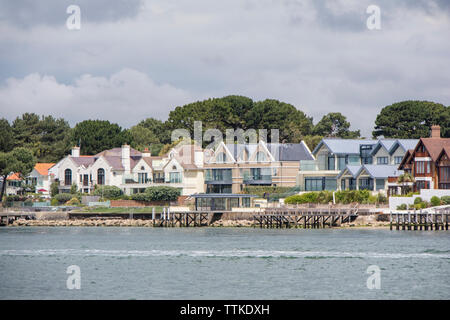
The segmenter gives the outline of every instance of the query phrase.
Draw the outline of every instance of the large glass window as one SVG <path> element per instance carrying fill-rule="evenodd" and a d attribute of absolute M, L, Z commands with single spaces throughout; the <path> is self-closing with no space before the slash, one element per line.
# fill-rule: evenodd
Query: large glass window
<path fill-rule="evenodd" d="M 328 156 L 328 170 L 335 170 L 335 157 L 333 156 Z"/>
<path fill-rule="evenodd" d="M 418 174 L 426 174 L 431 173 L 430 166 L 430 162 L 428 161 L 416 161 L 415 164 L 415 173 Z"/>
<path fill-rule="evenodd" d="M 347 163 L 347 157 L 345 156 L 339 156 L 338 159 L 338 170 L 342 170 L 346 167 Z"/>
<path fill-rule="evenodd" d="M 385 186 L 385 179 L 376 179 L 376 190 L 384 190 Z"/>
<path fill-rule="evenodd" d="M 322 191 L 323 189 L 323 180 L 320 176 L 319 178 L 305 178 L 305 190 L 308 191 Z"/>
<path fill-rule="evenodd" d="M 169 173 L 170 183 L 181 183 L 181 173 L 179 172 L 171 172 Z"/>
<path fill-rule="evenodd" d="M 65 172 L 65 178 L 64 183 L 66 186 L 71 185 L 72 185 L 72 170 L 70 169 L 66 169 Z"/>
<path fill-rule="evenodd" d="M 105 183 L 105 172 L 103 168 L 99 168 L 97 172 L 97 184 L 100 185 L 104 185 Z"/>

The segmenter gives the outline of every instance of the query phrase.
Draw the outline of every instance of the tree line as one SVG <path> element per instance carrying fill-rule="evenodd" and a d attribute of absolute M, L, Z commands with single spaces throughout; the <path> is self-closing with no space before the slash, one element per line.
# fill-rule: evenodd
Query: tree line
<path fill-rule="evenodd" d="M 360 130 L 350 131 L 350 125 L 345 116 L 338 112 L 325 114 L 317 124 L 313 125 L 313 119 L 291 104 L 271 99 L 256 102 L 247 97 L 234 95 L 220 98 L 213 98 L 180 106 L 171 111 L 167 120 L 163 121 L 148 117 L 130 128 L 123 128 L 117 124 L 104 120 L 87 120 L 79 122 L 72 128 L 66 120 L 61 118 L 57 119 L 50 115 L 44 117 L 34 113 L 26 113 L 11 122 L 0 118 L 0 153 L 6 153 L 21 147 L 31 151 L 37 162 L 56 162 L 69 153 L 71 148 L 76 145 L 81 146 L 81 154 L 92 155 L 107 149 L 118 147 L 125 143 L 141 151 L 148 147 L 154 156 L 167 151 L 171 144 L 171 131 L 180 128 L 187 129 L 193 137 L 194 121 L 202 121 L 204 130 L 216 128 L 225 133 L 225 129 L 268 129 L 279 129 L 279 142 L 299 143 L 303 139 L 312 150 L 323 137 L 360 138 Z M 427 137 L 432 124 L 440 124 L 443 137 L 450 137 L 450 108 L 438 103 L 423 101 L 404 101 L 384 107 L 376 118 L 372 137 L 399 138 L 412 138 Z"/>

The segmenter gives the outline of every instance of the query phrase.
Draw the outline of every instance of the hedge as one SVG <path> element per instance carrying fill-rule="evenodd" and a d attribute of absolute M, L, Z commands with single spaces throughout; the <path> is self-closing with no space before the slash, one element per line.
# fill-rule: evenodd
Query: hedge
<path fill-rule="evenodd" d="M 178 188 L 165 186 L 159 186 L 157 187 L 148 187 L 144 193 L 140 193 L 134 194 L 131 197 L 132 200 L 141 201 L 148 201 L 146 202 L 155 201 L 176 201 L 181 192 Z"/>
<path fill-rule="evenodd" d="M 114 200 L 119 199 L 122 195 L 122 191 L 119 187 L 115 186 L 102 186 L 96 185 L 95 189 L 93 194 L 96 196 L 100 196 L 107 199 Z"/>
<path fill-rule="evenodd" d="M 347 204 L 355 202 L 362 203 L 384 203 L 388 200 L 384 195 L 372 196 L 369 190 L 345 190 L 343 191 L 335 191 L 335 197 L 336 203 Z M 319 192 L 310 192 L 299 195 L 294 195 L 286 198 L 284 202 L 287 204 L 293 204 L 316 203 L 327 204 L 333 201 L 333 192 L 329 191 L 321 191 Z"/>

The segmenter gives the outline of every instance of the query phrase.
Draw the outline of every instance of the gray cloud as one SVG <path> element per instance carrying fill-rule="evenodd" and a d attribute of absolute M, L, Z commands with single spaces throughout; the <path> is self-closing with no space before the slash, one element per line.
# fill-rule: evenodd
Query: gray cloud
<path fill-rule="evenodd" d="M 106 19 L 93 22 L 83 20 L 86 10 L 82 11 L 82 28 L 78 31 L 67 31 L 65 24 L 48 21 L 25 28 L 14 19 L 0 22 L 0 115 L 11 119 L 25 111 L 57 114 L 71 119 L 106 118 L 128 126 L 148 116 L 164 119 L 174 106 L 207 97 L 240 94 L 256 99 L 275 98 L 291 103 L 313 117 L 316 122 L 326 113 L 338 110 L 348 117 L 354 127 L 367 135 L 371 133 L 376 115 L 383 106 L 405 99 L 426 99 L 450 105 L 450 73 L 448 32 L 450 28 L 449 7 L 444 1 L 370 1 L 366 0 L 310 1 L 241 0 L 211 1 L 143 0 L 127 17 L 118 21 Z M 366 28 L 366 7 L 373 2 L 381 7 L 382 30 L 372 32 Z M 119 12 L 120 5 L 111 4 L 110 12 Z M 125 85 L 116 87 L 115 79 L 120 79 Z"/>
<path fill-rule="evenodd" d="M 43 1 L 29 0 L 16 0 L 12 1 L 2 1 L 0 13 L 0 22 L 5 22 L 17 26 L 25 28 L 29 28 L 36 25 L 63 25 L 68 17 L 66 10 L 69 5 L 77 5 L 80 7 L 83 20 L 90 22 L 99 22 L 116 21 L 121 19 L 134 17 L 138 14 L 141 4 L 141 0 L 47 0 Z"/>

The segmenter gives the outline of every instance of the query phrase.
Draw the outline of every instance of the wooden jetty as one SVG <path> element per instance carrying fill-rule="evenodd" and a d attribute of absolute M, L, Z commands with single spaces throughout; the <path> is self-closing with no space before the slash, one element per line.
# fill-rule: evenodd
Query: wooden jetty
<path fill-rule="evenodd" d="M 262 228 L 316 228 L 337 227 L 344 223 L 348 223 L 356 219 L 358 212 L 358 207 L 340 208 L 329 208 L 267 208 L 263 213 L 253 216 L 254 226 L 258 226 Z"/>
<path fill-rule="evenodd" d="M 72 212 L 68 213 L 69 219 L 127 219 L 152 220 L 153 227 L 195 227 L 206 226 L 210 224 L 214 214 L 210 212 L 194 211 L 172 212 L 167 208 L 163 208 L 163 212 L 159 213 L 155 212 L 154 207 L 152 210 L 147 213 L 134 213 L 131 209 L 129 213 L 99 213 L 77 212 Z"/>
<path fill-rule="evenodd" d="M 19 219 L 32 220 L 36 219 L 35 214 L 33 213 L 25 213 L 5 212 L 0 212 L 0 226 L 6 226 L 13 223 L 14 221 Z"/>
<path fill-rule="evenodd" d="M 450 208 L 446 208 L 442 209 L 438 209 L 433 212 L 429 212 L 424 210 L 416 210 L 409 212 L 390 212 L 390 230 L 396 229 L 397 230 L 448 230 L 448 226 L 450 218 Z"/>

